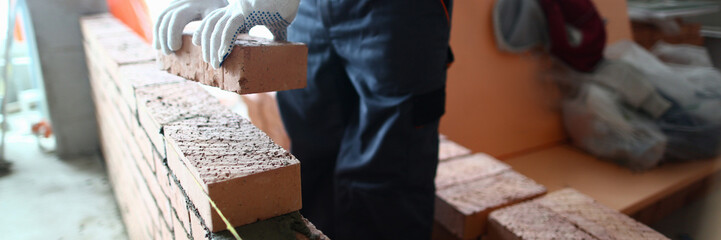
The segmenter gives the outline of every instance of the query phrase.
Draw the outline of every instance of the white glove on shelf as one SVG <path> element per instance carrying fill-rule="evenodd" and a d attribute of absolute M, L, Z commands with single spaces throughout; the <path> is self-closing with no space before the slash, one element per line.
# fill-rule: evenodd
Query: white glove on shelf
<path fill-rule="evenodd" d="M 153 35 L 154 33 L 154 48 L 160 50 L 167 55 L 179 49 L 182 45 L 182 33 L 185 26 L 192 21 L 200 20 L 206 17 L 212 11 L 228 5 L 227 0 L 178 0 L 172 2 L 159 16 L 154 26 Z"/>
<path fill-rule="evenodd" d="M 272 32 L 276 40 L 286 40 L 286 29 L 294 19 L 297 13 L 300 0 L 238 0 L 224 7 L 213 11 L 203 20 L 200 26 L 193 35 L 193 44 L 202 46 L 203 60 L 209 63 L 216 69 L 220 67 L 223 61 L 232 50 L 235 40 L 239 34 L 247 33 L 253 27 L 257 25 L 264 25 Z"/>

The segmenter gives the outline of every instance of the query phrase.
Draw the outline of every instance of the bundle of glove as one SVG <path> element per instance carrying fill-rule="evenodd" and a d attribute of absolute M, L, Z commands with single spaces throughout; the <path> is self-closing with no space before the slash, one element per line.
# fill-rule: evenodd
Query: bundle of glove
<path fill-rule="evenodd" d="M 215 68 L 219 68 L 232 49 L 238 35 L 246 33 L 254 26 L 262 25 L 268 28 L 273 34 L 275 40 L 285 40 L 287 28 L 294 19 L 297 13 L 300 0 L 237 0 L 229 2 L 225 0 L 175 0 L 159 15 L 154 27 L 154 47 L 167 55 L 179 49 L 182 45 L 182 32 L 185 26 L 192 21 L 203 20 L 200 26 L 193 35 L 193 45 L 202 46 L 203 60 Z"/>
<path fill-rule="evenodd" d="M 632 42 L 621 42 L 605 48 L 606 36 L 604 24 L 591 0 L 497 0 L 494 11 L 494 25 L 499 49 L 511 52 L 519 52 L 535 49 L 547 50 L 567 71 L 553 77 L 565 86 L 570 84 L 575 91 L 568 91 L 562 104 L 564 124 L 574 144 L 600 158 L 611 160 L 635 170 L 649 169 L 665 161 L 681 161 L 712 158 L 720 154 L 721 144 L 721 73 L 711 66 L 704 48 L 688 46 L 676 46 L 660 43 L 653 49 L 653 54 Z"/>

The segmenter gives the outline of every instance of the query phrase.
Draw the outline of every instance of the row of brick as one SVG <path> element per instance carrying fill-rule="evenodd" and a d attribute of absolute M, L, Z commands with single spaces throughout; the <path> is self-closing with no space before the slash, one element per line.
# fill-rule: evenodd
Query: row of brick
<path fill-rule="evenodd" d="M 625 215 L 598 203 L 593 199 L 572 189 L 562 189 L 537 199 L 492 212 L 489 217 L 489 239 L 669 239 L 654 230 Z"/>
<path fill-rule="evenodd" d="M 83 18 L 81 22 L 87 59 L 104 153 L 110 177 L 129 235 L 134 239 L 214 239 L 229 235 L 226 222 L 235 227 L 244 225 L 252 227 L 257 221 L 277 217 L 291 219 L 295 222 L 304 222 L 303 218 L 292 218 L 291 214 L 301 208 L 299 162 L 246 120 L 229 111 L 197 84 L 159 70 L 154 62 L 155 52 L 129 29 L 110 15 L 103 14 Z M 308 224 L 302 224 L 317 234 L 310 237 L 322 237 L 321 233 Z"/>
<path fill-rule="evenodd" d="M 482 236 L 492 239 L 666 239 L 665 237 L 646 226 L 616 211 L 597 203 L 592 199 L 572 189 L 556 191 L 544 196 L 547 188 L 516 172 L 509 166 L 485 154 L 471 154 L 471 151 L 441 135 L 439 150 L 439 163 L 435 182 L 436 188 L 435 220 L 437 225 L 433 239 L 476 239 Z"/>
<path fill-rule="evenodd" d="M 485 234 L 487 218 L 491 211 L 543 195 L 546 192 L 546 188 L 526 177 L 512 170 L 511 167 L 485 154 L 471 154 L 471 151 L 442 136 L 440 140 L 439 151 L 439 162 L 435 182 L 436 186 L 435 221 L 457 239 L 475 239 Z"/>

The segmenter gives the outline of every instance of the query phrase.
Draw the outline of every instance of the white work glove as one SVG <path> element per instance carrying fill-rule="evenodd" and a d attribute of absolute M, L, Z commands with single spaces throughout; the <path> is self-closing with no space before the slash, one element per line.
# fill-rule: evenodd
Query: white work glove
<path fill-rule="evenodd" d="M 294 19 L 297 13 L 300 0 L 238 0 L 223 8 L 220 8 L 210 13 L 203 21 L 193 36 L 193 44 L 202 46 L 203 60 L 211 64 L 215 69 L 219 68 L 227 56 L 232 50 L 235 40 L 239 34 L 247 33 L 253 27 L 257 25 L 265 25 L 273 34 L 275 40 L 286 40 L 286 29 Z"/>
<path fill-rule="evenodd" d="M 185 26 L 192 21 L 201 20 L 212 11 L 228 5 L 227 0 L 176 0 L 171 3 L 159 16 L 154 26 L 154 48 L 160 50 L 167 55 L 179 49 L 182 45 L 182 33 Z"/>

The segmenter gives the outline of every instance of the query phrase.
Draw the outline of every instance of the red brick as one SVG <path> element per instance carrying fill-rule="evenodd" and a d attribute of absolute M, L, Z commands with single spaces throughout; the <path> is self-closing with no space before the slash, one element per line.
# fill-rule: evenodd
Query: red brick
<path fill-rule="evenodd" d="M 165 163 L 165 159 L 161 157 L 159 153 L 153 151 L 153 157 L 158 167 L 156 172 L 156 176 L 163 192 L 167 197 L 171 196 L 170 183 L 170 178 L 168 168 Z"/>
<path fill-rule="evenodd" d="M 139 104 L 137 112 L 138 120 L 139 123 L 144 132 L 147 134 L 148 138 L 152 145 L 152 148 L 156 150 L 161 156 L 163 159 L 165 156 L 165 152 L 164 141 L 161 132 L 160 124 L 156 123 L 153 119 L 152 114 L 147 108 L 144 104 Z"/>
<path fill-rule="evenodd" d="M 161 157 L 165 154 L 163 138 L 160 132 L 162 126 L 174 122 L 195 117 L 210 116 L 216 114 L 231 114 L 230 110 L 221 105 L 217 99 L 212 96 L 203 89 L 197 83 L 185 81 L 180 83 L 155 85 L 137 89 L 136 94 L 138 102 L 138 118 L 140 125 L 144 128 L 155 148 L 161 151 Z"/>
<path fill-rule="evenodd" d="M 196 84 L 155 69 L 151 62 L 154 57 L 148 54 L 149 45 L 125 30 L 121 23 L 109 16 L 86 17 L 82 21 L 88 67 L 91 74 L 92 93 L 95 98 L 103 151 L 108 163 L 108 171 L 132 239 L 167 238 L 171 231 L 176 239 L 189 238 L 188 233 L 200 233 L 203 226 L 191 223 L 194 212 L 189 212 L 189 206 L 196 207 L 203 217 L 193 222 L 208 222 L 210 228 L 225 229 L 216 212 L 210 206 L 209 195 L 235 226 L 279 215 L 300 209 L 299 162 L 244 119 L 234 115 Z M 217 78 L 214 84 L 241 92 L 261 91 L 270 87 L 292 88 L 287 84 L 298 84 L 294 76 L 302 76 L 301 83 L 305 84 L 305 47 L 297 44 L 281 43 L 246 43 L 237 52 L 243 52 L 244 59 L 228 60 L 229 68 L 210 74 Z M 174 149 L 166 156 L 166 145 L 160 130 L 165 126 L 175 133 L 175 138 L 169 137 L 168 146 Z M 290 64 L 290 70 L 278 71 L 257 66 L 277 64 L 280 60 Z M 235 78 L 237 82 L 217 81 L 218 75 L 223 79 Z M 295 65 L 300 55 L 302 69 Z M 259 60 L 258 50 L 265 51 Z M 218 140 L 212 136 L 229 137 Z M 254 81 L 264 77 L 264 82 Z M 298 49 L 302 49 L 302 54 L 297 54 Z M 302 74 L 297 74 L 296 70 L 302 70 Z M 165 157 L 170 164 L 164 164 Z"/>
<path fill-rule="evenodd" d="M 83 17 L 80 21 L 82 31 L 83 29 L 84 40 L 89 44 L 92 49 L 88 49 L 98 54 L 100 63 L 114 76 L 119 65 L 153 61 L 155 58 L 155 50 L 139 36 L 132 32 L 127 32 L 126 28 L 122 22 L 112 17 L 93 16 L 95 17 Z"/>
<path fill-rule="evenodd" d="M 156 174 L 157 179 L 162 192 L 165 197 L 162 201 L 158 200 L 158 205 L 162 214 L 164 220 L 168 223 L 172 223 L 173 210 L 173 206 L 171 203 L 171 198 L 174 197 L 173 185 L 170 184 L 171 179 L 168 173 L 168 167 L 163 164 L 162 159 L 159 159 L 159 154 L 155 153 L 154 156 L 154 160 L 159 163 Z"/>
<path fill-rule="evenodd" d="M 91 83 L 96 82 L 101 78 L 101 74 L 103 70 L 97 62 L 97 58 L 94 52 L 90 49 L 92 49 L 87 42 L 83 42 L 84 50 L 85 48 L 86 63 L 88 67 L 89 79 Z M 96 86 L 94 87 L 98 87 L 100 86 Z M 92 89 L 96 89 L 98 88 L 94 88 Z"/>
<path fill-rule="evenodd" d="M 109 172 L 111 176 L 113 186 L 115 190 L 117 199 L 123 213 L 123 218 L 130 236 L 135 238 L 144 239 L 152 236 L 154 230 L 152 218 L 149 214 L 151 210 L 143 197 L 143 193 L 139 187 L 145 187 L 139 182 L 140 180 L 137 170 L 133 170 L 134 166 L 132 160 L 128 158 L 127 152 L 123 148 L 115 147 L 105 149 Z M 109 143 L 113 144 L 120 141 L 120 133 L 109 126 L 105 126 L 106 139 Z M 118 144 L 110 146 L 123 146 L 122 144 Z"/>
<path fill-rule="evenodd" d="M 241 95 L 241 99 L 246 106 L 249 120 L 257 127 L 264 132 L 277 144 L 285 149 L 290 150 L 290 140 L 287 133 L 280 116 L 276 98 L 276 92 L 271 92 L 269 93 L 262 93 Z"/>
<path fill-rule="evenodd" d="M 191 40 L 192 36 L 189 32 L 183 36 L 183 46 L 173 54 L 167 55 L 157 54 L 163 68 L 173 74 L 205 84 L 241 94 L 278 91 L 302 88 L 306 86 L 307 48 L 303 43 L 280 42 L 259 38 L 251 37 L 247 35 L 240 35 L 233 50 L 220 69 L 214 69 L 202 60 L 201 47 L 193 45 Z"/>
<path fill-rule="evenodd" d="M 156 62 L 149 62 L 147 63 L 143 63 L 120 66 L 118 70 L 120 92 L 126 103 L 130 105 L 132 111 L 135 112 L 137 108 L 137 102 L 135 94 L 137 89 L 149 86 L 172 83 L 186 82 L 187 80 L 160 70 Z"/>
<path fill-rule="evenodd" d="M 81 29 L 85 39 L 94 39 L 107 37 L 108 35 L 125 34 L 129 34 L 133 33 L 132 29 L 131 29 L 121 22 L 116 19 L 112 14 L 108 13 L 100 13 L 102 14 L 90 15 L 81 17 Z"/>
<path fill-rule="evenodd" d="M 573 189 L 564 189 L 549 194 L 534 201 L 560 215 L 580 228 L 600 239 L 667 239 L 654 230 L 621 213 L 611 209 L 598 203 L 593 199 L 580 193 Z"/>
<path fill-rule="evenodd" d="M 91 74 L 92 94 L 96 104 L 98 123 L 101 132 L 102 148 L 107 164 L 110 178 L 125 222 L 130 236 L 136 239 L 149 239 L 155 236 L 156 228 L 160 213 L 153 198 L 149 192 L 145 181 L 135 160 L 141 160 L 137 148 L 132 148 L 135 146 L 132 128 L 127 125 L 132 117 L 127 105 L 122 101 L 116 85 L 102 65 L 92 59 L 96 57 L 93 51 L 87 51 L 89 60 L 89 70 Z"/>
<path fill-rule="evenodd" d="M 174 217 L 173 220 L 173 225 L 174 239 L 177 240 L 189 240 L 190 238 L 189 234 L 184 228 L 182 224 L 179 219 Z"/>
<path fill-rule="evenodd" d="M 171 227 L 169 226 L 172 226 L 173 222 L 172 222 L 168 225 L 169 224 L 164 224 L 160 226 L 156 234 L 156 238 L 154 239 L 171 240 L 174 238 L 174 234 Z"/>
<path fill-rule="evenodd" d="M 497 174 L 469 182 L 453 185 L 436 191 L 435 215 L 435 219 L 443 226 L 458 237 L 464 239 L 476 238 L 484 233 L 487 216 L 493 210 L 530 199 L 543 194 L 546 190 L 544 187 L 525 177 L 511 170 L 507 170 Z"/>
<path fill-rule="evenodd" d="M 564 189 L 549 194 L 541 198 L 528 202 L 498 210 L 490 214 L 489 234 L 497 239 L 577 239 L 583 238 L 588 239 L 669 239 L 650 228 L 634 220 L 627 216 L 602 205 L 590 198 L 572 189 Z"/>
<path fill-rule="evenodd" d="M 505 240 L 515 239 L 513 240 L 528 239 L 597 239 L 587 233 L 579 229 L 571 223 L 566 221 L 563 217 L 551 211 L 549 211 L 538 204 L 533 202 L 513 206 L 496 211 L 490 214 L 489 225 L 489 239 Z"/>
<path fill-rule="evenodd" d="M 226 115 L 207 118 L 194 118 L 164 126 L 164 133 L 166 137 L 168 156 L 168 163 L 172 171 L 177 173 L 182 166 L 188 167 L 185 173 L 176 175 L 208 226 L 213 232 L 226 229 L 218 214 L 210 208 L 209 195 L 233 226 L 238 226 L 299 210 L 301 206 L 300 189 L 300 164 L 292 155 L 272 142 L 269 137 L 251 124 L 248 120 L 236 115 Z"/>
<path fill-rule="evenodd" d="M 190 217 L 190 212 L 188 204 L 188 200 L 193 203 L 196 208 L 199 208 L 198 211 L 205 212 L 209 212 L 212 210 L 210 206 L 204 204 L 198 205 L 197 201 L 203 202 L 203 198 L 207 198 L 202 190 L 198 190 L 200 187 L 193 180 L 191 175 L 192 175 L 182 161 L 180 161 L 176 151 L 169 151 L 167 158 L 168 165 L 171 176 L 171 205 L 178 215 L 178 216 L 182 216 L 181 221 L 189 234 L 191 232 Z"/>
<path fill-rule="evenodd" d="M 121 187 L 128 187 L 128 185 L 135 188 L 133 195 L 125 196 L 125 198 L 133 199 L 134 203 L 130 205 L 133 211 L 137 211 L 136 217 L 135 221 L 142 223 L 143 232 L 147 235 L 152 235 L 155 231 L 155 229 L 159 222 L 160 217 L 160 213 L 155 201 L 150 193 L 145 179 L 141 173 L 141 169 L 131 157 L 130 152 L 127 148 L 118 148 L 123 155 L 119 160 L 123 166 L 119 168 L 114 169 L 114 171 L 123 172 L 120 174 L 129 174 L 128 180 L 118 184 L 125 184 Z M 124 131 L 120 130 L 119 135 L 121 138 L 126 137 Z M 129 146 L 126 144 L 120 144 L 124 147 Z"/>
<path fill-rule="evenodd" d="M 489 177 L 500 173 L 509 170 L 511 167 L 485 154 L 479 153 L 439 163 L 437 170 L 437 175 L 435 179 L 436 189 L 443 189 L 455 185 Z"/>
<path fill-rule="evenodd" d="M 133 205 L 133 207 L 141 209 L 142 213 L 138 214 L 143 218 L 141 221 L 145 223 L 143 227 L 145 228 L 148 233 L 154 233 L 157 227 L 160 223 L 160 211 L 153 197 L 149 190 L 146 182 L 142 179 L 142 175 L 137 171 L 132 171 L 135 179 L 134 181 L 137 185 L 138 193 L 135 197 L 140 198 L 143 204 L 141 205 Z M 144 205 L 144 208 L 140 207 Z"/>
<path fill-rule="evenodd" d="M 141 169 L 142 174 L 147 188 L 152 196 L 152 199 L 156 205 L 155 208 L 159 209 L 158 215 L 164 217 L 167 213 L 167 207 L 169 199 L 164 192 L 160 184 L 156 175 L 148 171 L 144 171 Z"/>
<path fill-rule="evenodd" d="M 154 156 L 154 150 L 149 138 L 145 131 L 139 124 L 136 118 L 132 118 L 135 120 L 135 124 L 133 124 L 133 132 L 134 142 L 138 147 L 140 151 L 141 156 L 146 162 L 152 172 L 156 173 L 157 163 Z M 153 179 L 156 181 L 157 183 L 157 179 Z"/>
<path fill-rule="evenodd" d="M 454 158 L 463 156 L 471 154 L 470 150 L 446 138 L 441 138 L 439 141 L 439 161 L 445 161 Z"/>
<path fill-rule="evenodd" d="M 175 179 L 173 179 L 174 175 L 171 175 L 170 183 L 171 187 L 171 191 L 170 202 L 175 217 L 179 219 L 183 228 L 185 232 L 190 233 L 190 219 L 187 201 L 188 200 L 183 192 L 185 189 L 180 187 Z M 174 226 L 174 231 L 178 231 L 177 230 Z"/>
<path fill-rule="evenodd" d="M 190 213 L 191 232 L 191 236 L 192 236 L 194 240 L 197 240 L 210 239 L 211 235 L 207 228 L 201 222 L 200 218 L 193 212 Z"/>

